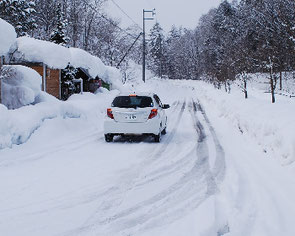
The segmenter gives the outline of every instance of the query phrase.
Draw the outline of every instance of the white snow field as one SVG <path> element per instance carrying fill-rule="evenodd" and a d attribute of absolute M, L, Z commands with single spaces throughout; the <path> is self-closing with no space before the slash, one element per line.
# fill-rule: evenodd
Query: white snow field
<path fill-rule="evenodd" d="M 294 216 L 295 212 L 295 175 L 294 100 L 279 96 L 276 104 L 271 104 L 269 95 L 255 89 L 249 89 L 249 100 L 244 100 L 242 93 L 233 88 L 232 93 L 228 94 L 205 83 L 196 81 L 150 80 L 144 85 L 139 83 L 137 90 L 146 90 L 156 92 L 164 103 L 169 103 L 171 107 L 167 112 L 169 118 L 167 133 L 158 145 L 148 138 L 137 137 L 132 139 L 119 137 L 112 143 L 105 143 L 103 135 L 103 122 L 105 111 L 118 91 L 79 95 L 72 96 L 67 102 L 49 101 L 11 111 L 0 108 L 1 115 L 6 114 L 7 119 L 0 122 L 0 141 L 2 145 L 0 152 L 0 235 L 11 236 L 128 236 L 219 236 L 223 235 L 234 236 L 295 236 Z M 6 128 L 6 135 L 3 136 L 3 121 Z"/>

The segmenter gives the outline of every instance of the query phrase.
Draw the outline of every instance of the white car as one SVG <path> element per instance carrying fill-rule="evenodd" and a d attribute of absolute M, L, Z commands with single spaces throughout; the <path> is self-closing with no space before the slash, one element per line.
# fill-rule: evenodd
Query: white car
<path fill-rule="evenodd" d="M 149 135 L 153 136 L 155 142 L 160 142 L 161 138 L 161 135 L 166 133 L 167 123 L 167 117 L 164 110 L 170 107 L 168 104 L 162 104 L 159 98 L 156 94 L 146 93 L 142 93 L 138 94 L 121 94 L 116 97 L 113 101 L 111 107 L 107 109 L 107 114 L 104 123 L 104 133 L 106 142 L 112 142 L 115 135 Z"/>

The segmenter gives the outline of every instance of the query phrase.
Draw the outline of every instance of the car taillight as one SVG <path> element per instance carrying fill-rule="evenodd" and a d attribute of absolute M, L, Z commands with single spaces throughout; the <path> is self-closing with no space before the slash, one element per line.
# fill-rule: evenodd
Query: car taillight
<path fill-rule="evenodd" d="M 158 110 L 156 109 L 152 109 L 150 114 L 148 118 L 149 119 L 151 119 L 157 116 Z"/>
<path fill-rule="evenodd" d="M 107 110 L 107 116 L 112 119 L 114 119 L 113 112 L 112 114 L 112 110 L 113 109 L 109 108 Z"/>

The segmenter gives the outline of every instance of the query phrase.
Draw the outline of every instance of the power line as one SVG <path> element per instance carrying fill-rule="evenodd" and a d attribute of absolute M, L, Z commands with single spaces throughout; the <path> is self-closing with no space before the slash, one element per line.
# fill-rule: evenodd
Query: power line
<path fill-rule="evenodd" d="M 142 29 L 139 25 L 139 24 L 134 21 L 120 6 L 113 0 L 111 0 L 116 7 L 126 16 L 140 29 L 142 30 Z"/>
<path fill-rule="evenodd" d="M 101 13 L 98 12 L 98 10 L 85 0 L 82 1 L 87 5 L 100 16 L 105 20 L 107 21 L 115 27 L 119 29 L 120 30 L 134 39 L 135 39 L 137 38 L 138 37 L 131 34 L 125 30 L 123 29 L 112 21 L 113 20 L 108 19 L 106 16 Z"/>

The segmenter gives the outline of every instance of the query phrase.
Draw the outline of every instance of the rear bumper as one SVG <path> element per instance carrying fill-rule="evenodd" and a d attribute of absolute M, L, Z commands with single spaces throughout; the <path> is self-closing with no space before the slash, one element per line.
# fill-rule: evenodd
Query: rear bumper
<path fill-rule="evenodd" d="M 147 122 L 139 123 L 129 123 L 117 122 L 112 119 L 106 118 L 104 122 L 104 133 L 107 134 L 117 134 L 115 135 L 124 134 L 152 134 L 156 135 L 159 134 L 160 128 L 160 121 L 159 119 L 155 117 L 155 118 L 145 121 Z"/>

